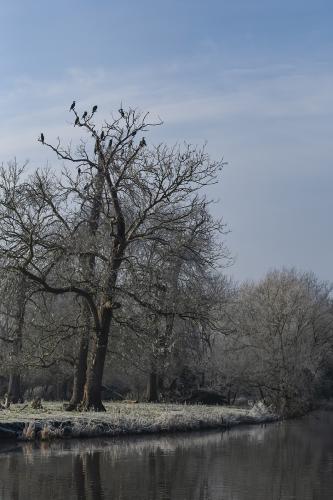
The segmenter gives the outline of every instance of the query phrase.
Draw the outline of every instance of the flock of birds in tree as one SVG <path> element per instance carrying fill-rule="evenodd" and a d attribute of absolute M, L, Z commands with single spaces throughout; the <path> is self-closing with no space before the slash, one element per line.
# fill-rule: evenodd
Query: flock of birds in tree
<path fill-rule="evenodd" d="M 147 145 L 144 136 L 140 141 L 139 145 L 140 147 L 144 147 Z M 90 118 L 95 114 L 99 106 L 95 105 L 94 105 L 92 109 L 91 115 Z M 124 110 L 121 106 L 118 111 L 122 118 L 125 118 L 125 114 Z M 75 99 L 71 105 L 69 110 L 70 112 L 75 110 L 76 103 Z M 39 140 L 43 145 L 45 142 L 45 137 L 43 133 L 41 133 L 40 136 Z M 88 113 L 89 112 L 85 111 L 84 112 L 82 116 L 82 120 L 87 121 Z M 73 126 L 80 125 L 80 119 L 78 115 L 77 116 Z M 100 139 L 102 142 L 105 138 L 105 134 L 103 130 L 100 135 Z M 135 129 L 131 134 L 134 138 L 137 132 Z M 110 139 L 109 144 L 110 149 L 112 145 L 112 139 Z M 95 154 L 97 153 L 97 149 L 95 145 Z"/>

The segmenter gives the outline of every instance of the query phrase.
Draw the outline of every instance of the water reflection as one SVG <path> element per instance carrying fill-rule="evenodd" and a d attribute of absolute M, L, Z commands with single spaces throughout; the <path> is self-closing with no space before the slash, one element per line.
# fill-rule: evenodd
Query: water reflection
<path fill-rule="evenodd" d="M 221 500 L 286 500 L 331 499 L 333 488 L 333 438 L 332 434 L 333 414 L 323 412 L 303 419 L 260 427 L 238 428 L 225 433 L 215 432 L 170 435 L 157 437 L 133 437 L 83 441 L 64 441 L 49 443 L 28 443 L 0 449 L 0 500 L 15 499 L 65 499 L 96 500 L 104 499 L 127 500 Z"/>
<path fill-rule="evenodd" d="M 101 454 L 97 451 L 94 452 L 74 455 L 73 460 L 73 477 L 75 482 L 76 500 L 87 500 L 89 497 L 93 500 L 99 500 L 104 498 L 101 475 L 100 472 L 100 460 Z"/>

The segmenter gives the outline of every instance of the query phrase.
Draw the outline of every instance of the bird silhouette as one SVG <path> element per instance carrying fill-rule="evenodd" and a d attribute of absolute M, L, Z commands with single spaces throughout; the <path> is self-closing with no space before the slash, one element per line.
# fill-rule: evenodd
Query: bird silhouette
<path fill-rule="evenodd" d="M 78 168 L 78 175 L 82 174 L 81 173 L 81 170 L 79 166 Z"/>
<path fill-rule="evenodd" d="M 140 142 L 139 145 L 141 147 L 145 147 L 147 144 L 145 138 L 143 137 Z"/>
<path fill-rule="evenodd" d="M 105 136 L 104 131 L 102 131 L 100 135 L 100 139 L 103 140 L 104 140 Z"/>
<path fill-rule="evenodd" d="M 82 119 L 85 120 L 87 116 L 88 112 L 87 114 L 87 110 L 86 112 L 85 110 L 82 116 Z"/>
<path fill-rule="evenodd" d="M 75 121 L 75 124 L 73 125 L 78 125 L 79 123 L 79 117 L 77 117 Z"/>
<path fill-rule="evenodd" d="M 44 135 L 42 132 L 40 136 L 40 140 L 44 145 L 44 139 L 45 141 Z"/>
<path fill-rule="evenodd" d="M 123 108 L 122 107 L 118 110 L 122 118 L 124 118 L 125 114 Z"/>
<path fill-rule="evenodd" d="M 70 106 L 70 111 L 74 110 L 76 102 L 75 103 L 75 99 L 72 103 L 71 108 Z"/>
<path fill-rule="evenodd" d="M 96 105 L 94 105 L 92 109 L 92 114 L 94 114 L 97 110 L 98 106 Z"/>
<path fill-rule="evenodd" d="M 138 131 L 134 130 L 131 135 L 133 136 L 131 137 L 136 137 L 134 136 L 138 133 L 136 132 Z"/>

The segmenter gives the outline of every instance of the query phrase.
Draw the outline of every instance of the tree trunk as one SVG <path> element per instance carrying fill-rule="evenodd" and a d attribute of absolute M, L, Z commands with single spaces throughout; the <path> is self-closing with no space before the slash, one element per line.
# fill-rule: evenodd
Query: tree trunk
<path fill-rule="evenodd" d="M 24 322 L 26 303 L 26 295 L 27 283 L 25 275 L 21 275 L 18 283 L 16 327 L 15 336 L 12 347 L 12 350 L 10 358 L 12 363 L 9 379 L 8 390 L 8 401 L 14 403 L 14 404 L 22 401 L 21 378 L 19 367 L 19 359 L 22 349 L 22 341 Z"/>
<path fill-rule="evenodd" d="M 159 394 L 163 394 L 165 389 L 165 385 L 164 374 L 159 374 L 158 379 L 158 388 Z"/>
<path fill-rule="evenodd" d="M 72 411 L 80 408 L 84 398 L 84 390 L 86 382 L 89 347 L 89 338 L 91 327 L 91 312 L 88 303 L 84 300 L 82 305 L 85 325 L 81 333 L 79 347 L 73 370 L 73 382 L 72 395 L 70 401 L 64 408 L 68 411 Z M 102 195 L 105 179 L 101 172 L 98 172 L 93 179 L 94 194 L 92 198 L 92 203 L 88 220 L 88 237 L 94 239 L 98 230 L 102 203 Z M 89 283 L 93 284 L 95 276 L 95 256 L 93 254 L 88 257 L 81 255 L 80 260 L 85 276 L 85 280 Z"/>
<path fill-rule="evenodd" d="M 85 411 L 93 410 L 98 412 L 102 411 L 106 411 L 102 402 L 101 393 L 102 384 L 105 361 L 107 351 L 109 332 L 112 316 L 112 308 L 106 306 L 101 315 L 103 319 L 101 327 L 96 333 L 93 338 L 91 354 L 87 370 L 86 382 L 84 388 L 84 393 L 82 402 L 80 408 Z"/>
<path fill-rule="evenodd" d="M 89 346 L 89 342 L 87 336 L 82 335 L 80 343 L 78 355 L 74 366 L 73 387 L 72 391 L 72 395 L 68 405 L 66 407 L 66 411 L 77 410 L 83 399 L 84 389 L 86 379 L 87 363 L 87 359 Z"/>
<path fill-rule="evenodd" d="M 158 377 L 157 373 L 155 369 L 152 369 L 152 370 L 149 375 L 149 378 L 147 388 L 147 401 L 150 402 L 157 402 L 159 399 L 158 381 Z"/>
<path fill-rule="evenodd" d="M 100 335 L 96 336 L 93 343 L 91 360 L 88 367 L 86 382 L 84 388 L 83 400 L 80 406 L 82 410 L 87 411 L 91 410 L 99 412 L 100 411 L 106 411 L 101 399 L 101 389 L 107 346 L 107 334 Z"/>
<path fill-rule="evenodd" d="M 63 401 L 67 399 L 68 387 L 68 379 L 65 379 L 57 384 L 56 399 L 59 401 Z"/>
<path fill-rule="evenodd" d="M 20 373 L 16 372 L 16 373 L 12 370 L 9 377 L 8 390 L 8 401 L 15 404 L 21 402 L 23 398 L 22 399 L 21 382 L 21 377 Z"/>
<path fill-rule="evenodd" d="M 69 404 L 64 408 L 68 411 L 72 411 L 78 409 L 83 400 L 84 392 L 84 388 L 86 381 L 88 359 L 89 343 L 89 338 L 91 327 L 91 314 L 87 303 L 84 301 L 83 307 L 84 309 L 85 325 L 81 333 L 79 348 L 74 367 L 72 395 Z"/>
<path fill-rule="evenodd" d="M 112 244 L 110 256 L 110 266 L 107 274 L 104 295 L 101 299 L 101 305 L 94 315 L 95 329 L 90 358 L 89 360 L 83 398 L 80 408 L 85 411 L 106 411 L 101 398 L 102 381 L 109 337 L 109 332 L 113 314 L 113 302 L 118 274 L 126 248 L 125 221 L 119 203 L 116 190 L 112 187 L 112 198 L 117 218 L 117 233 Z"/>

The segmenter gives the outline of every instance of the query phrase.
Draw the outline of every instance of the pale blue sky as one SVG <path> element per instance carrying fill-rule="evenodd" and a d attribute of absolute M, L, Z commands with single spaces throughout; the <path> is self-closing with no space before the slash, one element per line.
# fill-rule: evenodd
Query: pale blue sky
<path fill-rule="evenodd" d="M 0 102 L 2 118 L 0 125 L 0 160 L 5 162 L 15 156 L 21 161 L 29 157 L 32 166 L 55 162 L 35 140 L 41 130 L 50 137 L 61 136 L 68 139 L 70 133 L 68 107 L 74 97 L 82 108 L 97 103 L 106 116 L 121 103 L 151 111 L 153 116 L 160 115 L 166 124 L 152 135 L 151 140 L 208 142 L 208 149 L 215 158 L 223 156 L 229 163 L 222 174 L 220 186 L 209 193 L 220 200 L 213 210 L 225 219 L 231 231 L 227 238 L 228 247 L 237 258 L 230 272 L 237 279 L 257 278 L 273 267 L 294 266 L 307 270 L 312 269 L 323 279 L 333 280 L 332 261 L 333 242 L 331 216 L 333 209 L 332 129 L 333 109 L 333 37 L 332 33 L 333 5 L 332 1 L 282 0 L 189 0 L 93 1 L 63 0 L 55 2 L 18 0 L 14 3 L 3 0 L 1 4 L 0 57 Z"/>

